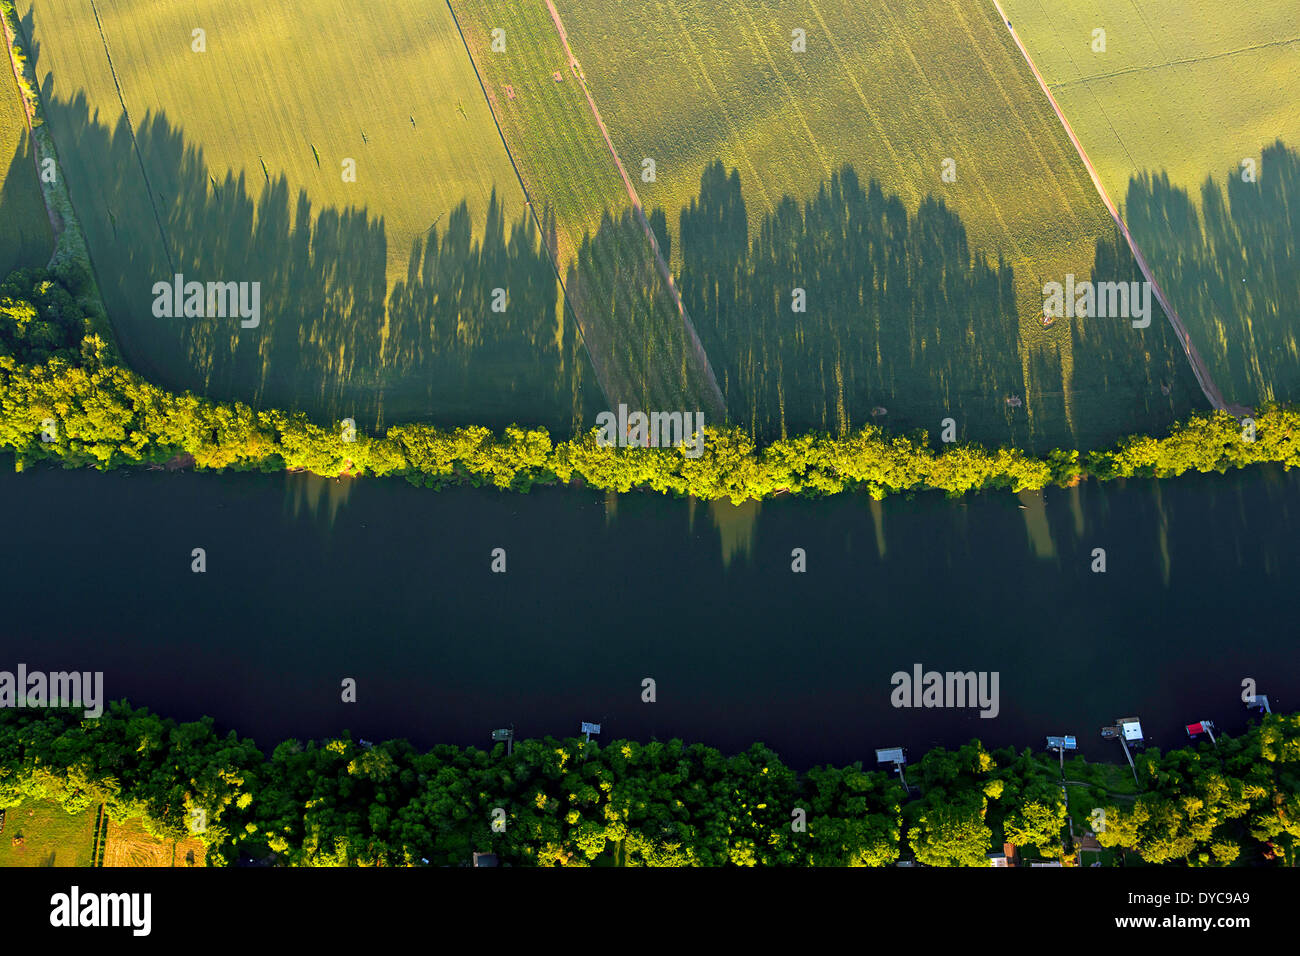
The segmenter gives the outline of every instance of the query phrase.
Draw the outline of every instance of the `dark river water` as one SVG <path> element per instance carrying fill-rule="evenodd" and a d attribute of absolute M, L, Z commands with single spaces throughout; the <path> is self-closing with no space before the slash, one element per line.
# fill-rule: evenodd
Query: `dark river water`
<path fill-rule="evenodd" d="M 181 720 L 208 714 L 268 749 L 284 737 L 319 738 L 346 730 L 364 738 L 488 745 L 492 727 L 514 724 L 518 736 L 575 736 L 583 719 L 603 723 L 602 739 L 683 737 L 733 752 L 761 739 L 797 768 L 824 761 L 873 763 L 875 747 L 955 745 L 977 736 L 987 744 L 1041 747 L 1046 734 L 1075 734 L 1089 757 L 1121 760 L 1119 748 L 1098 735 L 1117 716 L 1138 715 L 1155 746 L 1179 746 L 1187 722 L 1210 718 L 1230 732 L 1245 725 L 1241 681 L 1252 678 L 1278 709 L 1300 700 L 1300 547 L 1300 474 L 1276 470 L 1097 485 L 1039 495 L 985 494 L 953 502 L 932 494 L 874 504 L 864 497 L 774 501 L 739 509 L 638 493 L 611 498 L 566 488 L 521 495 L 482 490 L 426 491 L 395 480 L 329 481 L 307 476 L 33 470 L 18 476 L 4 460 L 0 474 L 5 543 L 0 561 L 0 669 L 103 671 L 107 698 L 125 698 Z M 891 674 L 923 670 L 997 672 L 1000 713 L 990 720 L 971 708 L 896 708 Z M 343 679 L 357 681 L 357 702 L 341 702 Z M 506 549 L 506 573 L 490 570 L 496 547 Z M 195 547 L 206 550 L 206 572 L 190 570 Z M 1105 549 L 1106 573 L 1090 571 L 1095 548 Z M 806 573 L 790 570 L 795 547 L 806 552 Z M 654 680 L 654 702 L 642 701 L 645 679 Z"/>

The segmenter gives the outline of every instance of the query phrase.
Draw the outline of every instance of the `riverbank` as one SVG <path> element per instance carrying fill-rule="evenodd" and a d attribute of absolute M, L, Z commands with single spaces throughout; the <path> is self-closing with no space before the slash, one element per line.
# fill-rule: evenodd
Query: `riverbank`
<path fill-rule="evenodd" d="M 1285 637 L 1300 612 L 1295 526 L 1300 514 L 1300 472 L 1269 468 L 1168 481 L 1128 480 L 1041 494 L 976 493 L 955 503 L 936 495 L 780 499 L 738 507 L 646 494 L 613 495 L 567 488 L 541 488 L 526 496 L 458 487 L 433 494 L 402 481 L 332 480 L 303 474 L 120 472 L 110 475 L 46 465 L 19 475 L 0 471 L 0 499 L 13 502 L 6 531 L 20 547 L 6 572 L 11 601 L 0 642 L 0 663 L 103 672 L 107 697 L 138 699 L 180 719 L 208 714 L 264 743 L 299 734 L 320 739 L 347 728 L 372 740 L 404 735 L 418 745 L 479 743 L 490 727 L 516 724 L 522 736 L 572 733 L 580 719 L 599 721 L 617 737 L 704 740 L 730 752 L 762 739 L 798 768 L 856 760 L 875 747 L 953 745 L 976 734 L 991 747 L 1073 733 L 1088 760 L 1123 759 L 1096 731 L 1120 714 L 1139 713 L 1151 746 L 1178 746 L 1189 722 L 1207 717 L 1235 735 L 1242 679 L 1253 678 L 1281 707 L 1300 699 L 1296 650 Z M 991 720 L 968 708 L 895 708 L 891 674 L 925 669 L 999 672 L 1000 712 Z M 339 701 L 342 677 L 360 681 L 360 705 Z M 655 703 L 640 699 L 646 676 L 658 682 Z M 206 552 L 206 572 L 193 572 L 195 547 Z M 492 571 L 496 548 L 506 551 L 505 572 Z M 802 550 L 807 571 L 795 573 L 793 549 Z M 1093 571 L 1098 547 L 1105 549 L 1106 571 Z M 1249 609 L 1223 596 L 1248 594 Z"/>
<path fill-rule="evenodd" d="M 429 488 L 471 484 L 525 492 L 537 486 L 574 484 L 611 492 L 638 490 L 737 503 L 786 495 L 818 497 L 861 490 L 876 499 L 899 493 L 937 489 L 954 498 L 981 489 L 1037 490 L 1075 485 L 1083 478 L 1172 477 L 1191 471 L 1220 472 L 1260 463 L 1300 465 L 1300 407 L 1272 404 L 1242 422 L 1224 412 L 1196 414 L 1161 437 L 1133 436 L 1104 451 L 1055 450 L 1040 458 L 1012 448 L 989 449 L 960 441 L 934 446 L 925 430 L 898 436 L 871 424 L 842 435 L 811 433 L 760 445 L 738 427 L 704 427 L 704 447 L 653 447 L 647 422 L 626 447 L 610 446 L 597 430 L 556 442 L 546 429 L 511 426 L 497 433 L 478 425 L 447 429 L 421 424 L 393 425 L 382 434 L 366 435 L 348 418 L 331 427 L 312 422 L 305 414 L 167 392 L 120 365 L 111 344 L 95 331 L 95 318 L 53 274 L 17 272 L 1 285 L 12 320 L 0 330 L 0 449 L 11 450 L 20 469 L 30 462 L 54 460 L 68 466 L 117 467 L 165 464 L 187 454 L 201 470 L 308 471 L 321 476 L 396 476 Z"/>
<path fill-rule="evenodd" d="M 35 797 L 75 810 L 100 802 L 114 819 L 143 816 L 153 836 L 201 839 L 210 859 L 300 866 L 463 865 L 476 853 L 491 853 L 507 865 L 784 866 L 889 866 L 904 860 L 931 866 L 987 866 L 1008 843 L 1024 858 L 1075 864 L 1082 841 L 1071 824 L 1059 768 L 1027 750 L 987 751 L 977 740 L 951 751 L 937 747 L 913 763 L 906 785 L 882 770 L 824 766 L 797 775 L 761 743 L 730 757 L 702 744 L 616 740 L 605 745 L 577 738 L 521 740 L 486 751 L 442 745 L 421 753 L 403 741 L 284 741 L 268 757 L 234 733 L 219 738 L 210 719 L 181 725 L 119 701 L 101 719 L 85 721 L 75 712 L 0 710 L 0 762 L 4 806 Z M 1241 736 L 1138 758 L 1140 794 L 1134 802 L 1108 799 L 1101 768 L 1088 792 L 1104 802 L 1090 816 L 1100 847 L 1129 849 L 1148 863 L 1180 865 L 1294 864 L 1299 837 L 1287 827 L 1300 742 L 1300 716 L 1269 715 Z M 1072 774 L 1090 770 L 1076 759 Z"/>

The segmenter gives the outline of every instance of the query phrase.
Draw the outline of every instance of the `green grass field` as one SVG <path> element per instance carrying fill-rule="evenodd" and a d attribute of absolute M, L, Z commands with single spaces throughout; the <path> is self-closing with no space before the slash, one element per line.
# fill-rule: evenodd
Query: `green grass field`
<path fill-rule="evenodd" d="M 0 275 L 6 275 L 14 269 L 44 265 L 51 255 L 53 239 L 40 190 L 21 103 L 7 56 L 0 65 Z"/>
<path fill-rule="evenodd" d="M 3 832 L 0 836 L 0 867 L 94 867 L 95 831 L 100 808 L 94 807 L 76 814 L 67 813 L 56 801 L 29 798 L 7 810 Z M 98 865 L 110 867 L 132 866 L 141 867 L 204 866 L 207 851 L 199 839 L 163 840 L 149 834 L 139 816 L 122 821 L 105 818 L 103 825 L 104 848 Z"/>
<path fill-rule="evenodd" d="M 362 426 L 407 419 L 505 424 L 512 420 L 567 426 L 580 407 L 585 368 L 538 233 L 531 228 L 521 191 L 446 5 L 400 0 L 361 10 L 340 0 L 295 4 L 280 0 L 237 9 L 221 3 L 159 4 L 144 0 L 20 3 L 57 144 L 124 352 L 135 368 L 165 384 L 263 403 L 304 407 L 320 417 L 354 416 Z M 200 280 L 261 281 L 263 323 L 250 331 L 229 320 L 160 320 L 152 315 L 152 284 L 176 271 Z M 492 312 L 494 288 L 506 289 L 508 311 Z"/>
<path fill-rule="evenodd" d="M 1177 3 L 1136 4 L 1128 0 L 1081 0 L 1067 5 L 1036 0 L 1005 0 L 1004 6 L 1134 234 L 1227 398 L 1247 404 L 1269 398 L 1293 399 L 1300 394 L 1300 309 L 1297 305 L 1300 233 L 1300 162 L 1294 151 L 1300 144 L 1300 23 L 1291 0 L 1265 0 L 1238 14 L 1214 0 L 1183 0 Z M 1243 181 L 1243 160 L 1254 164 L 1255 184 Z M 1105 51 L 1094 48 L 1094 30 L 1104 30 Z"/>
<path fill-rule="evenodd" d="M 3 831 L 0 835 L 0 867 L 37 867 L 42 866 L 87 867 L 92 865 L 97 807 L 75 814 L 68 814 L 55 801 L 27 799 L 16 806 L 8 808 Z"/>

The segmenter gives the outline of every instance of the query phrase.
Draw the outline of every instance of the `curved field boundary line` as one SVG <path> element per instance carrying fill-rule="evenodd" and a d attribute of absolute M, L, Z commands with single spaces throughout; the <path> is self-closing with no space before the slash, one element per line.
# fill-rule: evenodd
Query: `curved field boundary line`
<path fill-rule="evenodd" d="M 526 201 L 526 206 L 538 232 L 539 238 L 545 248 L 546 234 L 537 214 L 531 196 L 506 139 L 495 110 L 466 38 L 457 18 L 450 0 L 446 0 L 446 4 L 477 80 L 504 149 Z M 587 353 L 602 392 L 612 401 L 607 374 L 589 344 L 587 331 L 582 328 L 577 305 L 570 296 L 557 260 L 548 247 L 548 258 L 551 262 L 558 284 L 574 314 L 575 321 L 582 332 L 583 346 Z"/>
<path fill-rule="evenodd" d="M 1121 231 L 1143 274 L 1180 340 L 1193 372 L 1204 395 L 1215 410 L 1229 412 L 1239 417 L 1250 414 L 1250 409 L 1237 405 L 1228 405 L 1193 343 L 1184 325 L 1154 277 L 1140 249 L 1105 189 L 1095 168 L 1091 162 L 1047 84 L 998 1 L 992 0 L 998 13 L 1031 70 L 1042 91 L 1047 98 L 1086 168 L 1098 193 L 1117 226 Z"/>
<path fill-rule="evenodd" d="M 170 271 L 174 274 L 176 270 L 171 256 L 169 243 L 155 199 L 154 192 L 134 131 L 134 124 L 130 116 L 98 10 L 94 0 L 90 0 L 90 6 L 92 10 L 119 100 L 131 139 L 133 148 L 139 164 L 153 214 L 160 233 L 164 254 L 167 259 Z"/>
<path fill-rule="evenodd" d="M 638 195 L 623 165 L 597 107 L 579 63 L 573 54 L 559 14 L 551 0 L 545 0 L 571 66 L 581 84 L 594 118 L 625 186 L 626 191 L 645 232 L 660 272 L 678 309 L 693 350 L 706 376 L 715 408 L 711 410 L 714 414 L 721 413 L 724 418 L 726 405 L 711 366 L 653 233 Z"/>

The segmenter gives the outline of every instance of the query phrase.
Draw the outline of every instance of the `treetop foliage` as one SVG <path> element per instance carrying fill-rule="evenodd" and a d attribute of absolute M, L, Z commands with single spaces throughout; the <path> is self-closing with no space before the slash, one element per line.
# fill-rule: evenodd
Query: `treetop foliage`
<path fill-rule="evenodd" d="M 841 865 L 886 866 L 908 856 L 927 866 L 987 866 L 989 851 L 1007 841 L 1040 858 L 1069 857 L 1067 812 L 1056 763 L 1050 756 L 1007 748 L 990 752 L 979 742 L 927 752 L 908 774 L 922 792 L 910 799 L 894 775 L 853 765 L 819 766 L 798 774 L 762 743 L 729 757 L 701 743 L 528 739 L 487 751 L 445 744 L 421 752 L 402 739 L 370 745 L 343 737 L 321 741 L 284 741 L 266 757 L 250 740 L 217 732 L 211 718 L 183 724 L 116 701 L 96 720 L 72 710 L 0 710 L 0 809 L 32 797 L 55 800 L 72 812 L 103 804 L 116 819 L 142 814 L 151 833 L 167 839 L 187 835 L 198 809 L 211 862 L 262 860 L 284 865 L 461 865 L 475 852 L 493 852 L 510 865 Z M 1143 793 L 1102 801 L 1107 825 L 1098 835 L 1103 846 L 1129 848 L 1147 862 L 1204 865 L 1267 860 L 1295 865 L 1300 839 L 1300 716 L 1269 715 L 1242 736 L 1137 758 Z"/>
<path fill-rule="evenodd" d="M 467 484 L 525 491 L 538 484 L 575 483 L 618 493 L 638 489 L 736 502 L 786 493 L 816 496 L 858 490 L 879 498 L 891 493 L 931 489 L 955 496 L 981 489 L 1029 490 L 1075 483 L 1082 478 L 1171 477 L 1188 471 L 1219 472 L 1256 463 L 1300 464 L 1300 409 L 1273 404 L 1255 414 L 1252 439 L 1238 420 L 1224 413 L 1197 414 L 1163 437 L 1133 436 L 1106 451 L 1054 450 L 1042 459 L 1008 447 L 990 450 L 975 444 L 950 444 L 935 452 L 925 432 L 894 436 L 871 424 L 838 438 L 826 433 L 806 433 L 760 446 L 739 427 L 706 427 L 706 448 L 699 458 L 688 457 L 681 448 L 600 447 L 595 430 L 558 442 L 545 429 L 510 426 L 499 434 L 477 425 L 446 429 L 424 424 L 394 425 L 382 435 L 357 434 L 346 442 L 343 428 L 323 428 L 303 414 L 167 392 L 125 368 L 60 277 L 39 270 L 15 272 L 0 288 L 0 447 L 14 452 L 18 466 L 45 460 L 104 469 L 192 458 L 196 469 L 301 470 L 323 475 L 398 475 L 425 487 Z"/>

